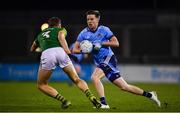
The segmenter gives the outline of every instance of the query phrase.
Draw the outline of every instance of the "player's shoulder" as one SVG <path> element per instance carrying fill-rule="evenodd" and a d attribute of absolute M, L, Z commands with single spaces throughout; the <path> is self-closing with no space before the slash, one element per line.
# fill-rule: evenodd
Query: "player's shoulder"
<path fill-rule="evenodd" d="M 88 27 L 86 27 L 80 32 L 87 32 L 88 31 Z"/>
<path fill-rule="evenodd" d="M 67 30 L 63 27 L 61 28 L 57 28 L 58 33 L 59 32 L 63 32 L 65 35 L 66 37 L 67 33 Z"/>
<path fill-rule="evenodd" d="M 59 31 L 67 32 L 66 28 L 62 27 L 63 28 L 59 28 Z"/>
<path fill-rule="evenodd" d="M 84 34 L 84 33 L 88 32 L 88 27 L 85 27 L 80 33 L 80 34 Z"/>
<path fill-rule="evenodd" d="M 64 30 L 66 31 L 66 28 L 64 27 L 63 27 L 59 29 Z"/>
<path fill-rule="evenodd" d="M 102 25 L 100 25 L 99 28 L 101 30 L 109 30 L 110 28 L 106 26 Z"/>

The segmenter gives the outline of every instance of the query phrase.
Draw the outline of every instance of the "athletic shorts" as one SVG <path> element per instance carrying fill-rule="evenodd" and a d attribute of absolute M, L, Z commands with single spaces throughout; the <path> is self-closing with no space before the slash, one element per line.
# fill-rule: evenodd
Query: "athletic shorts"
<path fill-rule="evenodd" d="M 105 74 L 106 77 L 112 82 L 118 78 L 121 77 L 120 72 L 117 68 L 117 60 L 115 56 L 114 55 L 110 56 L 106 56 L 104 59 L 104 62 L 101 63 L 97 66 L 102 69 Z"/>
<path fill-rule="evenodd" d="M 72 63 L 69 57 L 66 53 L 63 48 L 59 47 L 54 47 L 56 48 L 50 48 L 42 52 L 40 63 L 41 69 L 50 70 L 57 68 L 55 67 L 57 66 L 61 66 L 59 67 L 63 68 L 69 65 L 69 64 L 73 64 Z"/>

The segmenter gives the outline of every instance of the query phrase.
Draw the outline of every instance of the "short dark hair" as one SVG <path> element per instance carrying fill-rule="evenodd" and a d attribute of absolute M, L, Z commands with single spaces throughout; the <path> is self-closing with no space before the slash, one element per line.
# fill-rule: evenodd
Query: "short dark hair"
<path fill-rule="evenodd" d="M 59 26 L 57 25 L 61 24 L 61 20 L 57 17 L 51 17 L 51 19 L 50 17 L 48 21 L 49 27 L 55 26 Z"/>
<path fill-rule="evenodd" d="M 95 15 L 96 18 L 100 18 L 100 12 L 97 10 L 90 10 L 86 12 L 86 16 L 89 15 Z"/>

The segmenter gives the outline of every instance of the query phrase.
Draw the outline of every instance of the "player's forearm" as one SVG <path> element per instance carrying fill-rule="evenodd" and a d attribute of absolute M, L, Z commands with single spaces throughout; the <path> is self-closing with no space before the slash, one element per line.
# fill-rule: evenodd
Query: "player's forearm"
<path fill-rule="evenodd" d="M 34 41 L 30 49 L 31 52 L 35 51 L 38 46 L 37 46 L 35 42 Z"/>
<path fill-rule="evenodd" d="M 73 48 L 72 52 L 77 54 L 81 53 L 80 44 L 79 42 L 75 42 L 74 48 Z"/>
<path fill-rule="evenodd" d="M 82 52 L 81 51 L 81 50 L 76 48 L 73 48 L 72 52 L 77 54 Z"/>
<path fill-rule="evenodd" d="M 35 51 L 36 48 L 35 47 L 31 47 L 30 50 L 31 52 Z"/>
<path fill-rule="evenodd" d="M 103 41 L 102 46 L 104 46 L 117 47 L 119 47 L 119 43 L 118 42 L 114 42 L 108 41 L 109 42 L 104 42 Z"/>
<path fill-rule="evenodd" d="M 71 54 L 71 51 L 67 48 L 63 50 L 68 54 Z"/>
<path fill-rule="evenodd" d="M 71 52 L 68 46 L 67 42 L 65 38 L 65 36 L 63 32 L 59 32 L 58 37 L 58 39 L 65 52 L 68 54 L 71 54 Z"/>
<path fill-rule="evenodd" d="M 109 41 L 105 42 L 102 43 L 103 46 L 108 46 L 115 47 L 119 47 L 119 42 L 115 36 L 113 36 Z"/>
<path fill-rule="evenodd" d="M 71 52 L 69 48 L 68 49 L 68 45 L 67 42 L 63 42 L 62 40 L 61 44 L 64 50 L 67 54 L 71 54 Z"/>

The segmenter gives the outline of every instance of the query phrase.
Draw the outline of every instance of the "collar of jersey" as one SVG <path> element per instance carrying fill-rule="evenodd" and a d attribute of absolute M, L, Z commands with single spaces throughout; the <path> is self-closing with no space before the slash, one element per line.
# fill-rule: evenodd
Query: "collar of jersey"
<path fill-rule="evenodd" d="M 93 33 L 94 33 L 98 30 L 99 26 L 99 24 L 97 28 L 97 29 L 93 31 L 94 30 L 92 30 L 88 27 L 87 26 L 87 31 L 89 31 Z"/>

